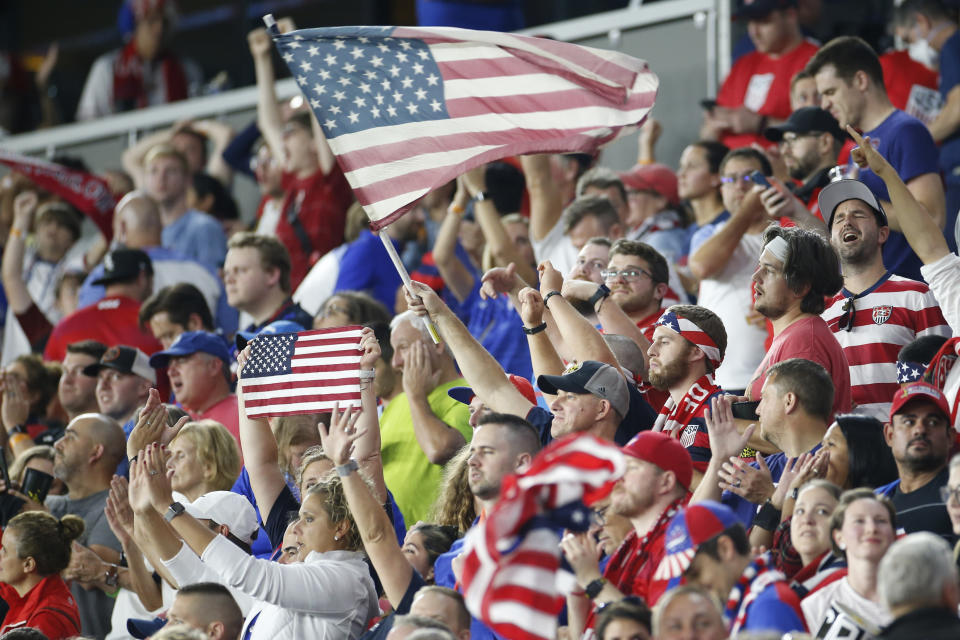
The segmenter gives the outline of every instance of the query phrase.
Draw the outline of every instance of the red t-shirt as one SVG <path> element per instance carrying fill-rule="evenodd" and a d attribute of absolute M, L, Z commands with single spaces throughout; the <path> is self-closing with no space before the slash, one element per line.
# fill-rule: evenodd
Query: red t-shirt
<path fill-rule="evenodd" d="M 10 608 L 3 620 L 0 634 L 4 634 L 14 629 L 30 627 L 40 630 L 51 640 L 63 640 L 79 635 L 81 626 L 78 607 L 67 586 L 57 573 L 44 578 L 22 598 L 12 586 L 0 582 L 0 595 Z"/>
<path fill-rule="evenodd" d="M 233 394 L 230 394 L 220 401 L 201 413 L 186 409 L 192 418 L 196 420 L 210 419 L 222 424 L 231 434 L 236 440 L 239 447 L 240 442 L 239 437 L 239 426 L 238 403 L 237 397 Z"/>
<path fill-rule="evenodd" d="M 911 92 L 915 86 L 926 87 L 934 92 L 938 92 L 938 73 L 922 64 L 910 58 L 908 51 L 890 51 L 878 57 L 882 68 L 884 81 L 889 99 L 897 109 L 906 111 Z"/>
<path fill-rule="evenodd" d="M 276 236 L 287 248 L 291 257 L 291 283 L 294 291 L 311 267 L 319 258 L 343 242 L 346 213 L 354 199 L 353 193 L 339 165 L 335 165 L 327 175 L 320 170 L 304 178 L 297 178 L 295 174 L 287 172 L 283 175 L 282 184 L 286 193 L 276 231 Z"/>
<path fill-rule="evenodd" d="M 717 105 L 734 108 L 744 106 L 759 114 L 779 119 L 786 119 L 791 113 L 789 93 L 791 79 L 799 71 L 803 69 L 818 47 L 814 42 L 805 39 L 791 51 L 776 58 L 756 51 L 747 54 L 738 59 L 717 95 Z M 755 142 L 766 147 L 772 143 L 758 133 L 735 134 L 729 133 L 721 136 L 720 141 L 731 149 L 748 146 Z"/>
<path fill-rule="evenodd" d="M 822 364 L 833 381 L 835 390 L 833 408 L 833 415 L 850 411 L 852 407 L 852 395 L 848 362 L 842 348 L 824 320 L 818 316 L 811 316 L 796 321 L 774 338 L 766 355 L 760 364 L 748 389 L 748 393 L 751 399 L 758 400 L 768 369 L 776 363 L 793 358 L 801 358 Z"/>
<path fill-rule="evenodd" d="M 111 296 L 76 311 L 59 322 L 52 331 L 44 352 L 44 359 L 50 361 L 62 361 L 66 354 L 67 345 L 80 341 L 90 339 L 100 341 L 108 347 L 119 345 L 127 345 L 137 347 L 149 355 L 161 350 L 162 346 L 151 333 L 140 330 L 138 318 L 140 303 L 130 298 L 119 296 Z"/>

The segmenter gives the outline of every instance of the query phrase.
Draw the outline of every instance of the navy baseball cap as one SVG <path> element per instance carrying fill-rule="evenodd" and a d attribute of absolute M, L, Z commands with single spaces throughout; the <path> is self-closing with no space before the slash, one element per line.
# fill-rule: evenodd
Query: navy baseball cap
<path fill-rule="evenodd" d="M 91 283 L 95 285 L 107 285 L 117 282 L 132 281 L 142 273 L 150 275 L 154 273 L 150 257 L 143 251 L 136 249 L 120 248 L 110 252 L 103 258 L 103 275 Z"/>
<path fill-rule="evenodd" d="M 127 623 L 128 632 L 133 638 L 142 639 L 148 638 L 165 626 L 167 624 L 167 620 L 163 618 L 143 619 L 128 618 Z"/>
<path fill-rule="evenodd" d="M 150 359 L 150 365 L 156 368 L 166 367 L 171 357 L 188 356 L 198 352 L 204 352 L 215 356 L 229 363 L 230 357 L 226 342 L 221 336 L 203 331 L 190 331 L 180 334 L 171 346 L 167 349 L 153 354 Z"/>
<path fill-rule="evenodd" d="M 608 400 L 620 416 L 627 416 L 630 406 L 630 396 L 626 380 L 621 372 L 608 364 L 596 361 L 585 361 L 568 366 L 563 375 L 540 375 L 537 380 L 538 387 L 547 394 L 555 395 L 561 390 L 579 394 L 591 394 L 599 398 Z"/>
<path fill-rule="evenodd" d="M 243 350 L 249 342 L 259 335 L 267 335 L 289 333 L 297 333 L 307 330 L 296 322 L 288 320 L 277 320 L 257 331 L 238 331 L 235 336 L 235 343 L 238 350 Z"/>
<path fill-rule="evenodd" d="M 742 0 L 739 6 L 733 14 L 733 18 L 737 20 L 745 19 L 746 20 L 761 19 L 765 17 L 775 10 L 781 10 L 789 8 L 795 8 L 797 5 L 797 0 Z"/>
<path fill-rule="evenodd" d="M 814 132 L 822 132 L 831 134 L 838 141 L 846 140 L 847 134 L 841 129 L 837 119 L 827 111 L 821 108 L 813 106 L 799 108 L 792 113 L 784 124 L 768 127 L 763 133 L 764 137 L 774 142 L 781 142 L 784 133 L 790 132 L 802 134 Z"/>

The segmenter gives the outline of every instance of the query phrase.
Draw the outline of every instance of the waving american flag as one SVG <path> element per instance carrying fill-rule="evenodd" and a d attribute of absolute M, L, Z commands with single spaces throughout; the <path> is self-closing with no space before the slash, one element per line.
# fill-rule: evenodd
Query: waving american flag
<path fill-rule="evenodd" d="M 340 27 L 300 30 L 274 36 L 275 43 L 322 126 L 330 146 L 375 229 L 390 223 L 429 191 L 482 164 L 510 155 L 544 152 L 589 152 L 640 125 L 653 105 L 659 81 L 643 61 L 619 53 L 529 36 L 449 28 L 369 27 Z"/>
<path fill-rule="evenodd" d="M 574 576 L 561 562 L 559 546 L 561 530 L 587 531 L 591 516 L 590 505 L 606 496 L 624 471 L 625 465 L 619 446 L 587 434 L 574 434 L 553 442 L 536 456 L 527 471 L 504 478 L 499 500 L 487 516 L 468 532 L 465 540 L 462 582 L 465 602 L 472 615 L 484 621 L 493 631 L 512 640 L 551 640 L 556 636 L 557 617 L 563 606 L 564 598 L 576 585 Z"/>

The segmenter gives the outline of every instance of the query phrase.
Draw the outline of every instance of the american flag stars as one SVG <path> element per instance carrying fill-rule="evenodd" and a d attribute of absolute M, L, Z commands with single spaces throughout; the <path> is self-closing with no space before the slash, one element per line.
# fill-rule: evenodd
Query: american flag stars
<path fill-rule="evenodd" d="M 278 38 L 277 43 L 284 59 L 297 72 L 295 78 L 310 103 L 329 138 L 382 126 L 448 118 L 440 70 L 426 43 L 416 40 L 376 36 L 377 29 L 371 29 L 371 36 L 347 40 L 339 37 L 312 38 L 306 41 L 295 38 Z"/>

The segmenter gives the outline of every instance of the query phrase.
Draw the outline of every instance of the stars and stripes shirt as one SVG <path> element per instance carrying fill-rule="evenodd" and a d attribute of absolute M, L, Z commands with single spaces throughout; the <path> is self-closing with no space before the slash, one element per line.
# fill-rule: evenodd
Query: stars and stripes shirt
<path fill-rule="evenodd" d="M 852 394 L 856 412 L 871 415 L 885 421 L 888 417 L 892 398 L 898 387 L 897 357 L 900 349 L 918 337 L 926 335 L 939 335 L 950 336 L 951 332 L 942 314 L 939 304 L 925 283 L 901 277 L 888 272 L 875 284 L 860 294 L 854 294 L 843 288 L 829 303 L 822 316 L 842 347 L 849 363 Z M 854 308 L 852 330 L 846 330 L 844 305 L 852 298 Z"/>

